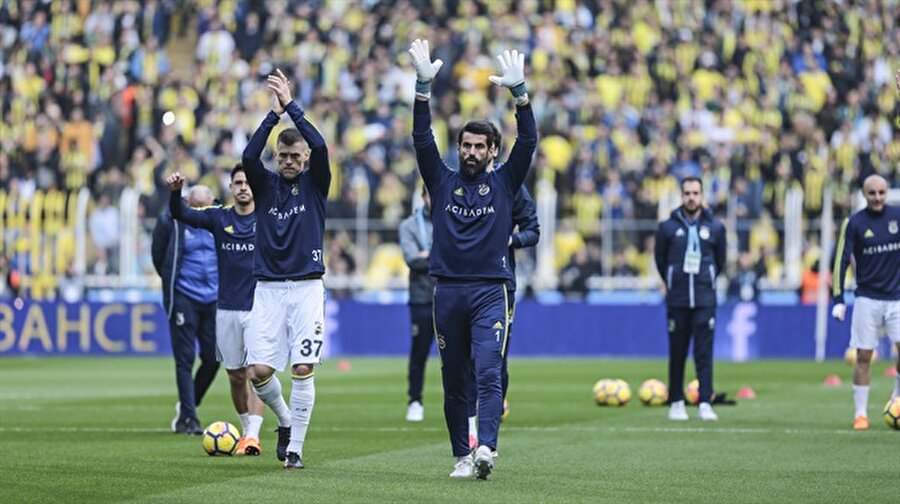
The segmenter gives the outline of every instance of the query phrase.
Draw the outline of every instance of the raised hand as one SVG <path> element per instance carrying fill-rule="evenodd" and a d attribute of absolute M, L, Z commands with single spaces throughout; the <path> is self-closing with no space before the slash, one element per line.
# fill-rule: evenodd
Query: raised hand
<path fill-rule="evenodd" d="M 490 82 L 496 85 L 509 88 L 511 90 L 524 83 L 524 53 L 520 53 L 516 50 L 507 50 L 497 56 L 502 74 L 502 76 L 492 75 L 489 78 Z"/>
<path fill-rule="evenodd" d="M 431 61 L 430 55 L 429 42 L 426 40 L 417 39 L 412 42 L 409 52 L 412 58 L 417 74 L 417 81 L 420 83 L 428 83 L 432 81 L 444 63 L 439 59 Z"/>
<path fill-rule="evenodd" d="M 287 78 L 280 69 L 276 69 L 276 74 L 269 75 L 267 78 L 267 86 L 273 93 L 278 102 L 277 105 L 281 110 L 275 108 L 275 104 L 273 102 L 273 110 L 279 115 L 284 112 L 284 108 L 292 99 L 290 83 Z"/>
<path fill-rule="evenodd" d="M 176 171 L 172 173 L 166 177 L 165 181 L 170 190 L 175 191 L 181 190 L 184 184 L 185 180 L 185 176 L 181 173 Z"/>
<path fill-rule="evenodd" d="M 270 100 L 272 103 L 272 111 L 276 114 L 280 116 L 285 112 L 285 108 L 282 105 L 276 93 L 273 91 L 270 96 Z"/>

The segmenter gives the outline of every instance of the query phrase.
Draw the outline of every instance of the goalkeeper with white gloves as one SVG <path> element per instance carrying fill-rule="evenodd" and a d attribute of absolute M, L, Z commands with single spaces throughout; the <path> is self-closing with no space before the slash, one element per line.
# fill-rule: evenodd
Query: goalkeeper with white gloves
<path fill-rule="evenodd" d="M 508 241 L 512 231 L 513 202 L 530 168 L 537 141 L 537 128 L 527 93 L 524 74 L 525 56 L 517 51 L 506 51 L 497 57 L 502 75 L 489 77 L 491 82 L 510 91 L 516 104 L 517 138 L 508 158 L 499 170 L 487 171 L 494 163 L 499 140 L 491 123 L 486 120 L 474 120 L 465 124 L 458 134 L 459 171 L 452 170 L 443 162 L 432 134 L 429 101 L 432 82 L 442 65 L 440 60 L 431 61 L 428 41 L 416 39 L 409 50 L 417 72 L 413 137 L 419 170 L 432 199 L 433 242 L 428 273 L 437 279 L 434 297 L 436 337 L 441 355 L 445 416 L 456 463 L 451 476 L 486 479 L 493 470 L 502 405 L 501 367 L 508 329 L 506 283 L 511 280 Z M 477 383 L 479 431 L 479 445 L 472 455 L 468 444 L 467 379 L 473 366 Z"/>

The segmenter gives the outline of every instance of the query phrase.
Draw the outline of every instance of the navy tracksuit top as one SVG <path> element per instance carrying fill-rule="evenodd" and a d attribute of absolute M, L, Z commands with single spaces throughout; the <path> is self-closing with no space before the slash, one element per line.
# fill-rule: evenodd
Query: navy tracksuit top
<path fill-rule="evenodd" d="M 279 116 L 270 111 L 252 137 L 243 154 L 242 162 L 256 202 L 257 227 L 254 275 L 258 280 L 292 280 L 319 278 L 324 274 L 323 244 L 326 201 L 331 179 L 327 145 L 318 130 L 308 121 L 299 105 L 292 101 L 284 108 L 311 149 L 307 169 L 291 180 L 285 179 L 281 174 L 267 170 L 259 160 L 272 128 L 279 122 Z"/>
<path fill-rule="evenodd" d="M 508 244 L 513 225 L 513 203 L 530 167 L 537 142 L 537 130 L 531 106 L 517 107 L 517 139 L 502 169 L 468 177 L 463 172 L 451 170 L 441 159 L 431 129 L 431 116 L 428 102 L 416 100 L 414 107 L 413 139 L 419 168 L 432 199 L 432 220 L 434 228 L 434 240 L 430 257 L 430 274 L 441 279 L 508 282 L 512 280 Z"/>
<path fill-rule="evenodd" d="M 667 287 L 666 304 L 671 307 L 683 307 L 690 308 L 716 306 L 717 302 L 716 298 L 715 279 L 725 266 L 726 252 L 726 235 L 724 225 L 716 219 L 708 209 L 703 208 L 696 223 L 700 240 L 701 263 L 697 274 L 686 274 L 683 267 L 690 225 L 683 212 L 683 207 L 679 207 L 671 213 L 671 218 L 659 224 L 655 242 L 655 261 L 657 268 Z"/>
<path fill-rule="evenodd" d="M 171 215 L 191 226 L 208 230 L 214 236 L 218 268 L 218 295 L 217 308 L 227 310 L 248 311 L 252 308 L 255 286 L 253 271 L 255 244 L 256 216 L 254 212 L 248 215 L 238 215 L 233 206 L 222 207 L 217 205 L 200 209 L 191 208 L 184 204 L 180 196 L 180 191 L 173 191 L 170 196 L 169 206 Z"/>
<path fill-rule="evenodd" d="M 867 208 L 856 213 L 843 222 L 835 256 L 836 260 L 833 276 L 833 295 L 836 303 L 843 303 L 845 274 L 851 255 L 855 258 L 856 264 L 857 296 L 880 300 L 900 300 L 900 207 L 885 205 L 882 212 L 876 213 Z"/>

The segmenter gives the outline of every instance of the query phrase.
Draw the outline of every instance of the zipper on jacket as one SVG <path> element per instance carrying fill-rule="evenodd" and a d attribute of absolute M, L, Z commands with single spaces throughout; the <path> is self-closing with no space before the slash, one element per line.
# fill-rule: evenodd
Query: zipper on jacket
<path fill-rule="evenodd" d="M 173 219 L 175 236 L 176 240 L 173 253 L 172 272 L 170 276 L 169 295 L 170 300 L 168 309 L 167 310 L 167 316 L 171 318 L 174 307 L 174 298 L 175 282 L 177 271 L 177 264 L 179 252 L 179 225 L 178 221 Z"/>
<path fill-rule="evenodd" d="M 694 277 L 695 276 L 692 272 L 689 276 L 689 304 L 690 308 L 695 308 Z"/>

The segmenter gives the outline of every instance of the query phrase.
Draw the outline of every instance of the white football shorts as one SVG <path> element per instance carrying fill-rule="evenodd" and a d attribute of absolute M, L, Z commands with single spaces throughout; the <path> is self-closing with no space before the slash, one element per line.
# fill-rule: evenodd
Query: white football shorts
<path fill-rule="evenodd" d="M 900 343 L 900 300 L 880 300 L 864 297 L 856 297 L 854 302 L 851 325 L 851 336 L 850 347 L 869 350 L 877 347 L 881 327 L 884 326 L 887 337 L 895 344 Z"/>
<path fill-rule="evenodd" d="M 247 363 L 247 348 L 253 343 L 247 339 L 251 336 L 250 327 L 251 311 L 224 310 L 216 309 L 216 340 L 217 360 L 223 363 L 226 370 L 233 370 L 246 367 Z"/>
<path fill-rule="evenodd" d="M 258 281 L 256 286 L 253 307 L 251 314 L 251 330 L 253 334 L 253 343 L 248 349 L 248 364 L 263 364 L 277 370 L 284 370 L 287 364 L 319 364 L 323 355 L 325 290 L 322 278 L 297 281 Z"/>

